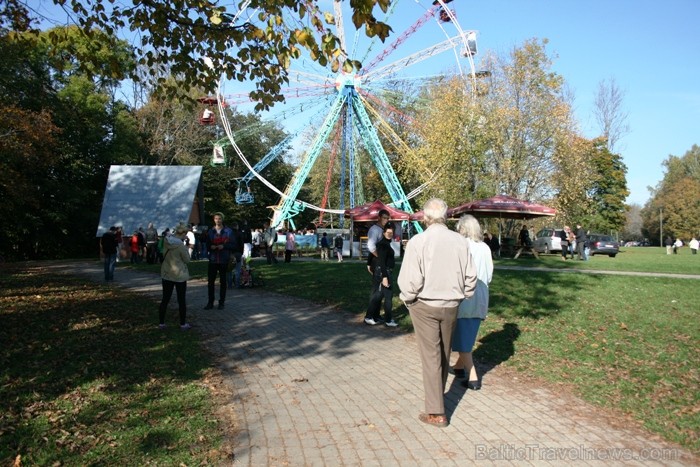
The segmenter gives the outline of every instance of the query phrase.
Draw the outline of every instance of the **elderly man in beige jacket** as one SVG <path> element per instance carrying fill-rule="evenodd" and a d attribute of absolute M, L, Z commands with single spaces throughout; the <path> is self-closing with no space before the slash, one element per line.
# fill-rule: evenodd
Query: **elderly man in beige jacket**
<path fill-rule="evenodd" d="M 417 339 L 422 366 L 422 372 L 425 395 L 425 413 L 420 414 L 419 419 L 425 423 L 443 428 L 448 425 L 444 407 L 444 392 L 447 378 L 452 338 L 460 302 L 474 294 L 477 280 L 467 241 L 463 236 L 448 229 L 445 224 L 447 207 L 443 200 L 435 198 L 427 201 L 424 206 L 424 220 L 428 227 L 424 232 L 415 236 L 408 242 L 397 283 L 401 289 L 400 297 L 409 310 Z"/>

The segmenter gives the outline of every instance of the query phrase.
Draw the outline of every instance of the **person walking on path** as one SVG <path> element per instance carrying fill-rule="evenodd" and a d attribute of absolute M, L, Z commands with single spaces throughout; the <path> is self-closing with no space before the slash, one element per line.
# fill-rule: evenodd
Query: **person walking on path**
<path fill-rule="evenodd" d="M 370 298 L 370 304 L 373 302 L 376 292 L 381 289 L 382 275 L 377 276 L 373 270 L 373 266 L 378 255 L 377 250 L 377 244 L 383 239 L 385 230 L 384 229 L 385 225 L 389 222 L 390 215 L 387 210 L 383 209 L 378 212 L 378 221 L 368 230 L 368 239 L 367 244 L 369 257 L 367 264 L 367 269 L 372 277 L 371 281 Z M 380 320 L 374 320 L 372 317 L 373 312 L 368 308 L 367 314 L 364 321 L 367 325 L 374 325 L 379 324 Z M 379 311 L 377 309 L 377 319 L 379 315 Z"/>
<path fill-rule="evenodd" d="M 462 374 L 468 379 L 462 382 L 462 386 L 474 390 L 478 390 L 482 387 L 473 362 L 472 352 L 481 323 L 485 318 L 488 312 L 489 298 L 489 285 L 492 278 L 494 267 L 489 247 L 482 241 L 481 228 L 477 220 L 472 215 L 463 215 L 458 222 L 457 231 L 467 239 L 469 244 L 471 257 L 476 270 L 477 282 L 473 297 L 464 300 L 460 303 L 457 316 L 457 322 L 452 343 L 452 351 L 460 353 L 454 367 L 456 375 Z"/>
<path fill-rule="evenodd" d="M 116 237 L 116 227 L 113 226 L 102 235 L 100 243 L 101 251 L 104 262 L 104 279 L 106 283 L 114 280 L 114 273 L 117 256 L 117 249 L 118 245 Z"/>
<path fill-rule="evenodd" d="M 175 228 L 174 234 L 166 237 L 163 242 L 163 247 L 165 251 L 164 258 L 161 267 L 162 289 L 162 299 L 159 308 L 159 329 L 165 329 L 165 314 L 174 288 L 176 291 L 179 313 L 180 328 L 184 330 L 190 329 L 190 325 L 186 320 L 186 288 L 189 277 L 188 264 L 190 261 L 190 254 L 184 242 L 188 232 L 188 227 L 184 225 L 180 225 Z"/>
<path fill-rule="evenodd" d="M 419 414 L 419 421 L 442 428 L 449 424 L 445 413 L 444 392 L 447 378 L 452 337 L 456 321 L 458 307 L 462 300 L 473 296 L 476 285 L 476 272 L 473 265 L 468 242 L 464 237 L 448 229 L 445 225 L 447 206 L 443 200 L 434 198 L 427 201 L 423 210 L 427 229 L 414 237 L 408 242 L 398 280 L 401 299 L 408 308 L 415 331 L 422 367 L 422 375 L 425 394 L 425 413 Z"/>
<path fill-rule="evenodd" d="M 391 327 L 395 327 L 399 325 L 393 320 L 392 313 L 393 306 L 392 273 L 395 264 L 394 255 L 394 251 L 391 243 L 393 239 L 394 231 L 394 224 L 388 221 L 384 226 L 383 237 L 376 245 L 377 256 L 369 255 L 367 263 L 373 276 L 373 283 L 377 281 L 378 285 L 373 291 L 370 297 L 369 303 L 364 322 L 370 325 L 375 325 L 381 323 L 380 314 L 382 299 L 384 300 L 384 321 L 386 326 Z"/>
<path fill-rule="evenodd" d="M 209 231 L 208 237 L 209 253 L 208 276 L 208 301 L 204 309 L 209 310 L 213 308 L 215 293 L 215 285 L 217 274 L 220 278 L 220 285 L 218 310 L 224 309 L 227 287 L 227 272 L 228 266 L 234 246 L 232 239 L 233 234 L 230 228 L 224 226 L 224 217 L 222 213 L 218 212 L 213 215 L 214 225 Z"/>
<path fill-rule="evenodd" d="M 265 243 L 267 264 L 269 265 L 273 264 L 277 264 L 277 259 L 274 254 L 274 245 L 277 240 L 277 234 L 275 229 L 271 227 L 269 221 L 264 222 L 263 243 Z"/>
<path fill-rule="evenodd" d="M 576 233 L 575 231 L 576 249 L 579 260 L 587 260 L 587 257 L 585 251 L 587 240 L 587 235 L 585 230 L 580 223 L 578 223 Z"/>

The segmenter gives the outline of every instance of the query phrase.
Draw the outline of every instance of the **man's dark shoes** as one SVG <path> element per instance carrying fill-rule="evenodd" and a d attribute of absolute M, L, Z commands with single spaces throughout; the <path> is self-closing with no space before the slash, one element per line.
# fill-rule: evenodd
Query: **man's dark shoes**
<path fill-rule="evenodd" d="M 438 427 L 447 427 L 449 423 L 448 422 L 447 417 L 443 414 L 429 414 L 421 413 L 419 416 L 419 420 L 427 424 Z"/>
<path fill-rule="evenodd" d="M 461 385 L 466 388 L 472 390 L 480 390 L 481 388 L 481 382 L 478 380 L 474 381 L 465 381 L 461 382 Z"/>
<path fill-rule="evenodd" d="M 456 378 L 460 378 L 461 379 L 466 377 L 466 373 L 464 369 L 458 369 L 453 367 L 449 367 L 448 369 L 448 373 L 453 374 L 454 374 Z"/>
<path fill-rule="evenodd" d="M 207 304 L 204 308 L 205 310 L 209 310 L 213 309 L 213 303 L 207 303 Z"/>
<path fill-rule="evenodd" d="M 218 310 L 223 310 L 224 308 L 224 304 L 223 302 L 219 302 L 218 306 Z"/>

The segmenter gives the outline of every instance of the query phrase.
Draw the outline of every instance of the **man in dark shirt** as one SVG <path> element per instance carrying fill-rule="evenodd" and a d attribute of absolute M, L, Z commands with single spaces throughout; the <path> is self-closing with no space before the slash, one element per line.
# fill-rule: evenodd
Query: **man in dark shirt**
<path fill-rule="evenodd" d="M 117 246 L 116 235 L 116 227 L 112 226 L 109 230 L 105 232 L 101 238 L 100 247 L 101 245 L 101 253 L 104 259 L 104 267 L 105 281 L 109 282 L 114 280 L 114 274 L 116 259 L 116 250 Z"/>

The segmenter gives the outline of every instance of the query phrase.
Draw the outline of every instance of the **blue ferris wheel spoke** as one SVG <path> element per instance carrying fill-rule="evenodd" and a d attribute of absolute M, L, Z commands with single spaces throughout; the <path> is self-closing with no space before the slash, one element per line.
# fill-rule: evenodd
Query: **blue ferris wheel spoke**
<path fill-rule="evenodd" d="M 380 141 L 376 131 L 357 92 L 353 88 L 352 95 L 352 103 L 357 119 L 358 129 L 373 162 L 378 171 L 383 182 L 388 191 L 394 206 L 409 213 L 413 212 L 411 205 L 395 173 Z M 422 227 L 415 221 L 414 226 L 418 232 L 422 232 Z"/>
<path fill-rule="evenodd" d="M 337 97 L 332 106 L 312 146 L 309 150 L 304 160 L 295 173 L 288 187 L 285 191 L 285 195 L 278 206 L 276 207 L 271 226 L 276 227 L 286 220 L 290 220 L 295 215 L 301 212 L 306 207 L 306 203 L 297 201 L 297 196 L 303 185 L 311 169 L 317 160 L 326 141 L 331 131 L 338 120 L 347 97 L 345 93 L 338 93 Z"/>

